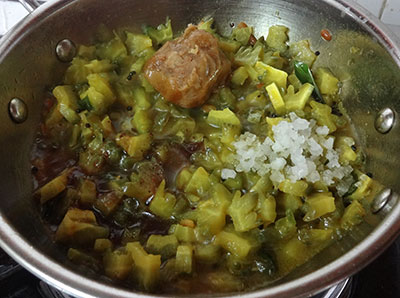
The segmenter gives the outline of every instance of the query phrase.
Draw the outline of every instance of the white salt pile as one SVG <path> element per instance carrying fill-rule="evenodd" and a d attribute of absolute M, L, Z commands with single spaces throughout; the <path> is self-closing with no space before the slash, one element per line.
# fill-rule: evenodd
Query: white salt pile
<path fill-rule="evenodd" d="M 329 186 L 336 184 L 336 187 L 339 195 L 346 193 L 353 182 L 351 174 L 354 169 L 348 165 L 341 165 L 339 162 L 339 152 L 333 148 L 334 142 L 334 137 L 329 135 L 329 129 L 325 126 L 318 126 L 315 120 L 308 121 L 299 117 L 294 113 L 290 113 L 288 121 L 282 121 L 271 128 L 274 135 L 273 139 L 267 137 L 263 141 L 254 134 L 247 132 L 239 136 L 238 140 L 233 143 L 237 153 L 233 155 L 233 162 L 236 172 L 248 172 L 252 171 L 258 173 L 260 176 L 269 175 L 272 182 L 279 183 L 286 179 L 290 179 L 292 182 L 303 180 L 313 183 L 320 181 Z M 234 170 L 228 169 L 223 169 L 221 175 L 222 179 L 233 178 L 237 175 Z"/>

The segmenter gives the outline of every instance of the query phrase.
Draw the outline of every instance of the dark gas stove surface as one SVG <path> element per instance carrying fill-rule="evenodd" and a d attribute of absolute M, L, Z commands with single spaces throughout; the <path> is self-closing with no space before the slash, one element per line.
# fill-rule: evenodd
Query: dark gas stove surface
<path fill-rule="evenodd" d="M 400 297 L 400 236 L 383 254 L 359 273 L 349 280 L 345 290 L 340 296 L 333 296 L 325 292 L 315 296 L 321 298 L 376 298 L 396 298 Z M 50 287 L 45 283 L 34 276 L 17 264 L 11 259 L 0 249 L 0 298 L 70 298 L 70 296 L 64 294 Z"/>

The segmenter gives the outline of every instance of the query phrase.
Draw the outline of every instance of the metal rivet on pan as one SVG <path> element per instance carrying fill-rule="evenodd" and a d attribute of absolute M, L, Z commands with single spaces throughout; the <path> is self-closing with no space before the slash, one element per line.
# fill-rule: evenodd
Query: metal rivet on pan
<path fill-rule="evenodd" d="M 9 103 L 8 107 L 9 109 L 9 114 L 12 120 L 16 123 L 23 123 L 27 118 L 28 114 L 28 110 L 26 104 L 21 99 L 17 98 L 13 98 Z"/>
<path fill-rule="evenodd" d="M 379 111 L 375 120 L 375 129 L 379 132 L 383 134 L 387 133 L 390 131 L 394 124 L 395 120 L 395 115 L 394 111 L 390 108 L 385 108 L 380 111 Z"/>
<path fill-rule="evenodd" d="M 56 46 L 56 54 L 59 60 L 63 62 L 71 62 L 74 57 L 75 57 L 76 53 L 76 47 L 74 43 L 70 40 L 68 39 L 62 39 Z"/>
<path fill-rule="evenodd" d="M 392 194 L 392 190 L 388 188 L 383 190 L 374 198 L 374 199 L 371 205 L 371 211 L 374 213 L 376 213 L 380 211 L 388 202 Z"/>

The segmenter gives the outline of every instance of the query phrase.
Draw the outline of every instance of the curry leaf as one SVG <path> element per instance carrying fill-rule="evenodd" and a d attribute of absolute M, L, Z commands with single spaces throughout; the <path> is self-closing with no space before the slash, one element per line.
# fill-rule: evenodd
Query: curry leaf
<path fill-rule="evenodd" d="M 312 73 L 308 65 L 305 63 L 298 61 L 294 61 L 294 64 L 295 74 L 302 84 L 309 83 L 313 85 L 314 87 L 314 91 L 319 100 L 323 103 L 325 103 L 325 102 L 315 81 Z"/>

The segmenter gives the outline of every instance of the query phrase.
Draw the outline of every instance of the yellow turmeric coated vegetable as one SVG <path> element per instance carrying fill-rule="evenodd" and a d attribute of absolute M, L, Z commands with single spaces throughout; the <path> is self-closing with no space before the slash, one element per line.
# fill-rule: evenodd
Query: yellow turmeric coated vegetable
<path fill-rule="evenodd" d="M 215 295 L 254 290 L 277 282 L 353 229 L 369 215 L 371 202 L 382 186 L 363 170 L 364 152 L 350 128 L 348 118 L 340 97 L 342 84 L 332 69 L 325 67 L 324 60 L 313 63 L 318 59 L 308 39 L 292 42 L 288 37 L 289 28 L 279 25 L 270 27 L 266 36 L 257 36 L 250 23 L 238 22 L 227 36 L 220 36 L 210 17 L 190 26 L 178 37 L 172 20 L 168 18 L 158 26 L 143 26 L 141 31 L 100 27 L 93 44 L 77 45 L 77 55 L 68 66 L 62 82 L 53 88 L 45 102 L 44 116 L 31 153 L 35 192 L 43 219 L 55 230 L 54 241 L 66 247 L 67 256 L 73 265 L 86 267 L 133 290 L 162 296 Z"/>

